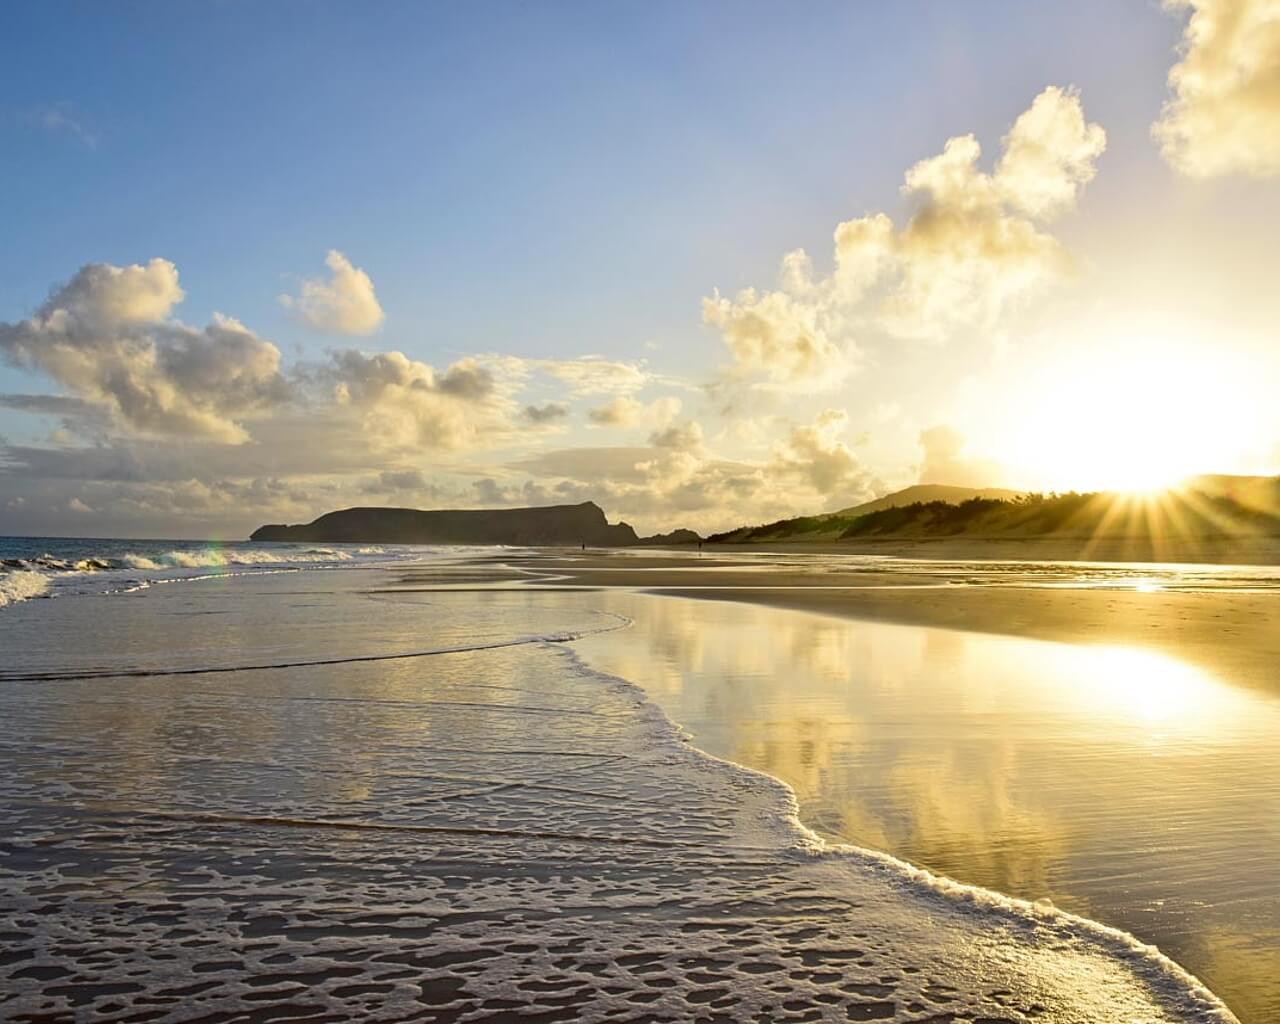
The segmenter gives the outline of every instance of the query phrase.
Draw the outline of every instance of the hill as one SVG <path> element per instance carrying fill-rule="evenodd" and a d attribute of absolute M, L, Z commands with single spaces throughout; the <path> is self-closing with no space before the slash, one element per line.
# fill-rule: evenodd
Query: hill
<path fill-rule="evenodd" d="M 743 542 L 802 540 L 808 542 L 827 542 L 839 540 L 853 519 L 876 512 L 921 503 L 957 504 L 977 498 L 984 499 L 1013 500 L 1021 497 L 1023 492 L 999 488 L 975 488 L 938 484 L 917 484 L 858 505 L 834 512 L 782 520 L 760 526 L 740 528 L 708 538 L 713 541 L 738 543 Z"/>
<path fill-rule="evenodd" d="M 1226 498 L 1243 507 L 1270 514 L 1280 516 L 1280 477 L 1215 474 L 1206 474 L 1190 478 L 1182 484 L 1185 490 L 1214 498 Z"/>
<path fill-rule="evenodd" d="M 1012 500 L 1022 496 L 1023 492 L 1001 488 L 976 488 L 938 484 L 916 484 L 856 506 L 840 510 L 832 515 L 847 517 L 862 515 L 888 508 L 939 501 L 951 504 L 957 504 L 974 498 Z"/>
<path fill-rule="evenodd" d="M 1157 545 L 1162 539 L 1184 541 L 1280 537 L 1280 478 L 1244 477 L 1200 477 L 1177 489 L 1147 497 L 1112 492 L 1020 495 L 1012 499 L 975 497 L 956 503 L 938 500 L 888 506 L 862 513 L 857 506 L 848 512 L 785 520 L 711 536 L 711 542 L 752 543 L 954 538 L 993 539 L 1051 538 L 1080 540 L 1135 539 Z"/>
<path fill-rule="evenodd" d="M 609 524 L 603 510 L 591 501 L 582 504 L 510 509 L 450 510 L 421 510 L 404 508 L 360 507 L 331 512 L 303 525 L 266 525 L 254 531 L 250 539 L 256 541 L 400 543 L 419 544 L 501 544 L 519 546 L 631 546 L 642 544 L 698 542 L 700 536 L 684 529 L 654 538 L 640 538 L 628 523 Z"/>

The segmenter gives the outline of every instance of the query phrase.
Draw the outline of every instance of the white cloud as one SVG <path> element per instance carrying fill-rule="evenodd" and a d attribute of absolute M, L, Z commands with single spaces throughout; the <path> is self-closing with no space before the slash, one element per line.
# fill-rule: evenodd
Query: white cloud
<path fill-rule="evenodd" d="M 920 161 L 907 171 L 902 191 L 914 209 L 901 230 L 882 212 L 839 223 L 834 233 L 834 267 L 828 277 L 815 277 L 810 257 L 801 249 L 784 256 L 776 291 L 744 290 L 731 299 L 716 294 L 703 302 L 703 321 L 719 329 L 733 359 L 729 374 L 793 393 L 829 389 L 840 383 L 852 368 L 858 331 L 941 338 L 960 327 L 990 328 L 1005 310 L 1070 269 L 1066 253 L 1044 226 L 1073 207 L 1082 187 L 1094 176 L 1096 160 L 1106 146 L 1102 128 L 1086 122 L 1077 93 L 1050 86 L 1021 114 L 1003 140 L 1003 153 L 990 174 L 978 168 L 981 148 L 972 134 L 951 138 L 938 155 Z"/>
<path fill-rule="evenodd" d="M 1098 125 L 1087 123 L 1078 96 L 1074 91 L 1050 87 L 1037 96 L 1030 108 L 1020 115 L 1002 141 L 1003 154 L 996 166 L 992 181 L 1001 198 L 1010 206 L 1040 220 L 1049 220 L 1074 208 L 1079 191 L 1096 175 L 1096 161 L 1106 147 L 1105 131 Z"/>
<path fill-rule="evenodd" d="M 651 435 L 649 446 L 578 448 L 545 451 L 507 467 L 552 482 L 544 492 L 564 501 L 593 500 L 636 523 L 643 532 L 686 525 L 696 529 L 713 530 L 815 511 L 815 507 L 851 504 L 869 497 L 879 483 L 861 464 L 842 438 L 849 424 L 844 411 L 825 410 L 811 423 L 794 427 L 763 461 L 735 461 L 719 457 L 707 447 L 701 426 L 695 422 L 676 423 Z M 517 493 L 509 487 L 504 492 L 510 499 Z"/>
<path fill-rule="evenodd" d="M 606 394 L 629 394 L 639 390 L 652 381 L 652 375 L 639 363 L 607 360 L 597 356 L 585 356 L 577 359 L 563 360 L 529 360 L 528 365 L 542 370 L 552 377 L 570 386 L 571 393 L 576 396 L 584 396 Z"/>
<path fill-rule="evenodd" d="M 704 443 L 704 432 L 701 424 L 696 421 L 689 420 L 655 431 L 649 438 L 650 444 L 656 447 L 681 451 L 701 451 Z"/>
<path fill-rule="evenodd" d="M 781 291 L 759 292 L 748 287 L 731 300 L 716 293 L 702 302 L 703 323 L 718 329 L 733 358 L 733 370 L 739 376 L 763 376 L 778 386 L 810 389 L 835 387 L 846 377 L 851 367 L 847 350 L 828 337 L 823 306 Z"/>
<path fill-rule="evenodd" d="M 302 321 L 319 331 L 335 334 L 362 336 L 372 334 L 384 321 L 384 312 L 377 298 L 372 280 L 366 272 L 356 267 L 338 250 L 329 250 L 325 262 L 330 272 L 328 280 L 308 279 L 302 282 L 300 293 L 297 297 L 282 295 L 279 300 L 287 308 L 292 309 Z"/>
<path fill-rule="evenodd" d="M 844 410 L 826 409 L 817 416 L 813 423 L 793 428 L 788 437 L 776 447 L 771 468 L 775 474 L 796 476 L 821 496 L 845 499 L 850 503 L 868 494 L 872 479 L 842 438 L 848 427 L 848 415 Z"/>
<path fill-rule="evenodd" d="M 647 404 L 627 395 L 620 395 L 609 402 L 588 410 L 587 417 L 590 422 L 599 426 L 630 428 L 645 425 L 665 426 L 678 415 L 682 407 L 680 399 L 670 396 L 662 396 Z"/>
<path fill-rule="evenodd" d="M 499 386 L 494 373 L 476 358 L 464 358 L 449 366 L 443 373 L 398 351 L 365 353 L 353 349 L 331 353 L 332 365 L 326 372 L 333 378 L 333 395 L 338 406 L 356 411 L 361 416 L 364 432 L 374 446 L 390 448 L 425 447 L 435 449 L 457 449 L 475 444 L 486 435 L 510 428 L 515 412 L 510 399 Z"/>
<path fill-rule="evenodd" d="M 0 354 L 11 364 L 48 375 L 81 400 L 106 412 L 120 427 L 146 435 L 203 437 L 227 443 L 242 443 L 249 436 L 236 418 L 285 400 L 289 390 L 279 371 L 280 351 L 231 318 L 219 314 L 201 331 L 171 318 L 171 311 L 184 297 L 173 263 L 155 258 L 144 266 L 85 265 L 67 284 L 56 290 L 31 318 L 17 323 L 0 323 Z"/>
<path fill-rule="evenodd" d="M 1192 9 L 1182 40 L 1181 60 L 1169 72 L 1172 93 L 1152 131 L 1168 161 L 1183 174 L 1199 178 L 1234 173 L 1263 176 L 1280 174 L 1280 0 L 1166 0 L 1166 7 L 1175 10 Z"/>

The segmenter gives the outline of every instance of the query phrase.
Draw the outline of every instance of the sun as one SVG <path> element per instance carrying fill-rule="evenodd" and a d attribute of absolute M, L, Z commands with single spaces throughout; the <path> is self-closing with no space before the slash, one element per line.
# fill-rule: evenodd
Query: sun
<path fill-rule="evenodd" d="M 1246 365 L 1207 346 L 1158 340 L 1124 339 L 1058 354 L 1028 375 L 1004 411 L 1006 464 L 1026 478 L 1041 481 L 1047 490 L 1106 490 L 1147 493 L 1163 490 L 1196 473 L 1229 471 L 1242 461 L 1257 438 L 1264 403 Z"/>

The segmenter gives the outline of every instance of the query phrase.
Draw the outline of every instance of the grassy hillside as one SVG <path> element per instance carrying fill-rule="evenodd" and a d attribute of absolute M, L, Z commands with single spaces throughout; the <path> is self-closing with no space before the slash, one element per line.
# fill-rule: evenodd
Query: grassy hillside
<path fill-rule="evenodd" d="M 854 517 L 894 507 L 900 507 L 919 503 L 940 502 L 956 504 L 975 498 L 1011 500 L 1021 497 L 1025 492 L 1001 488 L 976 488 L 937 484 L 917 484 L 859 505 L 844 509 L 832 514 L 844 517 Z"/>
<path fill-rule="evenodd" d="M 964 536 L 978 538 L 1068 537 L 1072 538 L 1245 537 L 1280 536 L 1280 478 L 1232 478 L 1264 481 L 1246 488 L 1247 502 L 1235 496 L 1240 487 L 1207 487 L 1203 490 L 1186 489 L 1149 497 L 1110 493 L 1027 494 L 1010 499 L 976 497 L 956 503 L 939 500 L 916 502 L 857 514 L 841 513 L 789 519 L 714 535 L 710 541 L 737 543 L 825 541 L 889 538 L 934 538 Z"/>

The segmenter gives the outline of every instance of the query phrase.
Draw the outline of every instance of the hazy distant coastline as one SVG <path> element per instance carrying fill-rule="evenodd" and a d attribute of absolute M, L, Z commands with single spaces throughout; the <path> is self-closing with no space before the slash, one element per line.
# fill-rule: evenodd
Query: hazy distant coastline
<path fill-rule="evenodd" d="M 927 485 L 907 489 L 866 504 L 831 513 L 787 519 L 712 535 L 715 543 L 837 545 L 840 551 L 931 557 L 1086 559 L 1136 561 L 1274 562 L 1280 552 L 1280 477 L 1202 476 L 1170 490 L 1149 495 L 1110 492 L 1051 494 L 1030 494 Z"/>
<path fill-rule="evenodd" d="M 1138 496 L 1115 492 L 1046 494 L 941 485 L 916 485 L 840 511 L 739 527 L 707 538 L 707 545 L 890 556 L 951 559 L 1025 559 L 1280 564 L 1280 477 L 1203 476 L 1160 494 Z M 524 508 L 456 510 L 362 507 L 329 512 L 306 524 L 260 526 L 250 540 L 321 543 L 510 545 L 532 547 L 620 547 L 702 544 L 699 534 L 686 528 L 642 538 L 627 522 L 611 524 L 600 505 L 586 503 Z"/>

